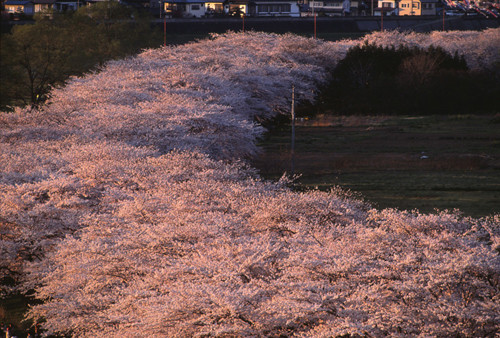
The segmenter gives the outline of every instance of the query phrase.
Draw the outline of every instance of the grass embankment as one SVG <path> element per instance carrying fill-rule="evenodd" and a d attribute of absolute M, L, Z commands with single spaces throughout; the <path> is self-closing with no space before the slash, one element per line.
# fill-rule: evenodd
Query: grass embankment
<path fill-rule="evenodd" d="M 308 120 L 298 121 L 296 129 L 295 173 L 302 175 L 297 181 L 297 189 L 317 188 L 326 190 L 337 185 L 359 193 L 377 208 L 417 209 L 425 213 L 440 209 L 459 209 L 466 215 L 478 217 L 500 212 L 500 118 L 493 116 L 456 115 L 451 116 L 399 117 L 344 117 L 322 116 Z M 274 179 L 291 170 L 290 139 L 290 129 L 285 126 L 269 133 L 261 143 L 263 154 L 254 162 L 264 178 Z"/>

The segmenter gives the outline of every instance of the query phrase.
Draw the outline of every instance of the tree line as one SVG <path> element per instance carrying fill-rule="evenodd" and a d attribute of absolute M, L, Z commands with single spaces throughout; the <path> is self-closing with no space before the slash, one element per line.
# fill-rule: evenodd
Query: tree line
<path fill-rule="evenodd" d="M 0 110 L 8 110 L 14 106 L 37 106 L 48 98 L 52 87 L 62 85 L 70 76 L 80 76 L 101 66 L 108 60 L 120 58 L 136 53 L 143 48 L 154 47 L 163 42 L 160 30 L 152 26 L 147 13 L 141 13 L 113 1 L 98 2 L 92 6 L 81 8 L 74 12 L 46 12 L 36 15 L 34 24 L 13 26 L 11 32 L 2 34 L 1 45 Z"/>
<path fill-rule="evenodd" d="M 456 53 L 452 54 L 439 47 L 430 46 L 425 48 L 405 46 L 383 46 L 367 43 L 351 48 L 344 59 L 340 61 L 330 75 L 331 81 L 320 90 L 315 107 L 316 111 L 340 114 L 423 114 L 494 113 L 498 112 L 498 98 L 500 94 L 500 62 L 495 62 L 490 69 L 469 69 L 464 57 Z"/>

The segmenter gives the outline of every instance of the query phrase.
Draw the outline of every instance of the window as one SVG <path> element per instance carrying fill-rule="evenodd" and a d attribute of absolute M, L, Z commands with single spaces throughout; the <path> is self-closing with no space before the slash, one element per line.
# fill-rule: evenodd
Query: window
<path fill-rule="evenodd" d="M 290 12 L 291 10 L 291 5 L 289 4 L 264 4 L 262 5 L 258 5 L 258 12 L 261 13 L 275 13 Z"/>
<path fill-rule="evenodd" d="M 222 13 L 223 11 L 223 5 L 218 3 L 206 3 L 207 8 L 207 12 L 208 11 L 219 13 Z"/>
<path fill-rule="evenodd" d="M 196 4 L 197 5 L 191 5 L 191 10 L 200 10 L 200 5 Z"/>

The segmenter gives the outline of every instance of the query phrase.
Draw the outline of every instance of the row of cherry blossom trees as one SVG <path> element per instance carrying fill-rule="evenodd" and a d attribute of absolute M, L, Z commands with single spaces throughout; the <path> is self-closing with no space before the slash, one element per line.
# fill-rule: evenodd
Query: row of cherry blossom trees
<path fill-rule="evenodd" d="M 288 188 L 286 177 L 278 182 L 264 182 L 245 160 L 259 152 L 254 141 L 265 131 L 256 121 L 287 111 L 292 84 L 304 101 L 313 99 L 315 89 L 350 47 L 365 41 L 327 42 L 290 35 L 277 35 L 253 32 L 216 35 L 209 39 L 185 45 L 148 50 L 130 59 L 110 62 L 99 72 L 71 80 L 67 86 L 53 91 L 49 104 L 36 111 L 18 109 L 14 113 L 0 114 L 0 274 L 3 294 L 16 290 L 33 290 L 40 303 L 29 310 L 29 317 L 42 323 L 45 332 L 87 337 L 198 336 L 305 336 L 324 337 L 348 334 L 380 336 L 441 335 L 493 336 L 498 333 L 500 306 L 500 214 L 480 219 L 462 217 L 458 211 L 423 215 L 416 211 L 376 210 L 339 190 L 296 192 Z M 498 60 L 499 29 L 480 32 L 412 34 L 390 32 L 372 34 L 364 39 L 379 44 L 439 45 L 451 52 L 458 48 L 472 67 L 493 67 Z"/>

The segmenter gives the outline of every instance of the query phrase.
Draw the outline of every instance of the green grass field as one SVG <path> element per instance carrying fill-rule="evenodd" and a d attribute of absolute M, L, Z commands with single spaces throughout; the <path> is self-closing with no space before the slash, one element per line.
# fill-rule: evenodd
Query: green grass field
<path fill-rule="evenodd" d="M 335 185 L 361 194 L 366 201 L 379 208 L 417 209 L 426 213 L 441 210 L 458 208 L 466 215 L 480 217 L 500 212 L 500 118 L 493 116 L 458 115 L 454 116 L 396 117 L 364 117 L 360 116 L 344 117 L 321 116 L 296 122 L 295 174 L 302 175 L 297 181 L 297 189 L 319 188 L 326 191 Z M 290 143 L 291 135 L 289 126 L 281 126 L 268 134 L 260 143 L 263 153 L 254 163 L 264 178 L 275 179 L 291 171 Z"/>

